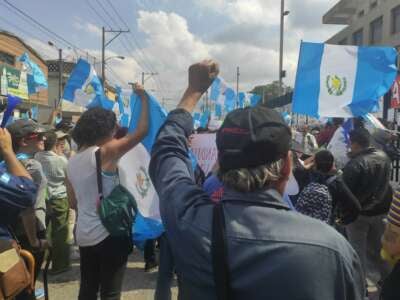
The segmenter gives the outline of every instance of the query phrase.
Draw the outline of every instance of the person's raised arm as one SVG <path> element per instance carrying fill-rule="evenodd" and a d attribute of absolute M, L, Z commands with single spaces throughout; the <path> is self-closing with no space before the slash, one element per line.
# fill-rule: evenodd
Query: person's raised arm
<path fill-rule="evenodd" d="M 27 179 L 32 179 L 30 175 L 18 159 L 17 159 L 12 147 L 12 141 L 11 136 L 7 129 L 0 128 L 0 150 L 2 154 L 5 163 L 10 174 L 15 176 L 29 178 Z"/>
<path fill-rule="evenodd" d="M 186 196 L 181 193 L 176 196 L 174 193 L 179 192 L 176 186 L 182 183 L 186 185 L 196 187 L 193 176 L 193 172 L 190 160 L 188 154 L 188 145 L 187 140 L 193 129 L 193 121 L 191 113 L 203 94 L 209 87 L 218 73 L 218 66 L 215 62 L 208 60 L 190 66 L 188 73 L 188 86 L 176 110 L 170 112 L 165 122 L 161 128 L 152 149 L 152 157 L 149 169 L 149 173 L 153 183 L 159 195 L 163 195 L 161 202 L 168 202 L 168 198 L 179 203 Z M 163 206 L 161 205 L 161 211 Z"/>
<path fill-rule="evenodd" d="M 0 150 L 2 154 L 7 167 L 9 173 L 14 176 L 19 177 L 23 177 L 32 180 L 31 176 L 25 168 L 17 158 L 12 148 L 12 142 L 11 137 L 7 129 L 0 128 Z M 33 206 L 22 211 L 20 215 L 26 234 L 30 243 L 32 247 L 37 248 L 43 249 L 47 247 L 47 242 L 44 240 L 37 239 L 36 220 L 35 211 Z"/>
<path fill-rule="evenodd" d="M 201 97 L 204 92 L 209 88 L 213 81 L 217 76 L 219 72 L 219 67 L 217 63 L 211 60 L 206 60 L 199 63 L 193 65 L 189 67 L 189 79 L 188 86 L 180 102 L 177 107 L 185 110 L 192 114 L 194 109 Z"/>
<path fill-rule="evenodd" d="M 111 163 L 113 164 L 126 153 L 140 143 L 147 134 L 149 126 L 149 118 L 148 97 L 143 87 L 143 86 L 136 84 L 134 86 L 134 92 L 139 96 L 141 103 L 141 112 L 137 128 L 134 132 L 130 133 L 119 139 L 114 139 L 109 142 L 105 144 L 101 147 L 102 155 L 102 161 L 103 165 Z"/>

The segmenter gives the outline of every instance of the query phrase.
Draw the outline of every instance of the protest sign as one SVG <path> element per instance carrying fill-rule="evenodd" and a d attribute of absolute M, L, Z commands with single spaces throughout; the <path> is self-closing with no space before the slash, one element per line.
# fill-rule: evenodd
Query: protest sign
<path fill-rule="evenodd" d="M 392 94 L 391 103 L 391 108 L 397 109 L 400 108 L 400 74 L 395 81 L 393 85 L 391 90 Z"/>
<path fill-rule="evenodd" d="M 196 157 L 199 165 L 206 175 L 212 170 L 212 169 L 216 161 L 217 161 L 218 153 L 216 145 L 216 134 L 197 134 L 193 136 L 192 143 L 191 147 L 192 151 Z"/>

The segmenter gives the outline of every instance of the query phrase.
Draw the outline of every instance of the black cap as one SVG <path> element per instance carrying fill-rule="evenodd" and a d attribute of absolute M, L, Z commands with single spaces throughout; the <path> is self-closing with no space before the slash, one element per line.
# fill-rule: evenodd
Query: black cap
<path fill-rule="evenodd" d="M 289 151 L 291 143 L 291 131 L 280 114 L 274 110 L 261 106 L 249 108 L 239 109 L 233 111 L 227 115 L 224 122 L 218 132 L 216 140 L 218 150 L 219 164 L 222 171 L 243 168 L 251 168 L 277 161 L 284 157 Z"/>
<path fill-rule="evenodd" d="M 21 119 L 11 123 L 8 127 L 7 125 L 7 129 L 10 133 L 13 139 L 20 139 L 34 133 L 42 133 L 46 131 L 46 130 L 37 123 L 31 120 L 25 120 Z"/>

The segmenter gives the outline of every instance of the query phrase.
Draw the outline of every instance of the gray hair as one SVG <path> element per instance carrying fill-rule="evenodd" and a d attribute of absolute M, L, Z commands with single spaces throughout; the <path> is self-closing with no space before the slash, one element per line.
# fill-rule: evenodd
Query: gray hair
<path fill-rule="evenodd" d="M 271 163 L 271 164 L 258 166 L 254 168 L 244 168 L 231 170 L 224 172 L 224 173 L 220 171 L 218 175 L 224 186 L 235 190 L 244 193 L 248 192 L 252 192 L 268 188 L 273 183 L 281 179 L 282 177 L 281 173 L 284 166 L 284 160 L 279 160 L 279 161 Z"/>

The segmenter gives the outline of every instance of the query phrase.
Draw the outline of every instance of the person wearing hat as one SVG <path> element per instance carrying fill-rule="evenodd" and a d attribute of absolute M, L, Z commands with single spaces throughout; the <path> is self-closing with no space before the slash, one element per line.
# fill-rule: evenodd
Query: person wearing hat
<path fill-rule="evenodd" d="M 62 147 L 59 146 L 59 140 L 65 138 L 65 134 L 58 133 L 54 131 L 50 131 L 45 134 L 46 137 L 44 151 L 36 152 L 35 159 L 41 163 L 43 170 L 48 182 L 48 190 L 47 201 L 49 210 L 48 215 L 50 222 L 49 230 L 51 239 L 52 251 L 52 267 L 51 274 L 58 274 L 67 271 L 70 267 L 70 246 L 68 242 L 68 238 L 69 232 L 68 228 L 69 210 L 69 205 L 65 181 L 68 161 L 63 154 Z"/>
<path fill-rule="evenodd" d="M 46 233 L 46 206 L 47 180 L 45 176 L 41 164 L 33 156 L 38 152 L 44 150 L 44 129 L 35 122 L 31 120 L 24 120 L 20 119 L 10 124 L 7 128 L 11 135 L 12 141 L 13 149 L 17 157 L 26 169 L 32 178 L 34 182 L 38 187 L 38 191 L 35 204 L 36 224 L 36 228 L 29 228 L 35 230 L 40 242 L 38 246 L 31 245 L 23 227 L 19 222 L 15 229 L 17 237 L 23 248 L 33 253 L 35 260 L 35 281 L 39 273 L 44 257 L 45 249 L 47 248 Z M 24 292 L 17 296 L 17 300 L 24 299 L 34 299 L 34 295 Z"/>
<path fill-rule="evenodd" d="M 304 299 L 311 300 L 364 299 L 365 289 L 360 263 L 356 253 L 342 236 L 329 226 L 319 221 L 289 210 L 282 198 L 291 169 L 291 157 L 290 152 L 291 132 L 281 116 L 276 111 L 260 106 L 235 110 L 227 115 L 217 134 L 216 140 L 220 170 L 218 174 L 225 188 L 223 198 L 216 203 L 194 182 L 188 151 L 187 138 L 194 128 L 191 114 L 204 92 L 208 89 L 218 72 L 218 65 L 212 61 L 204 61 L 193 65 L 189 69 L 189 84 L 176 110 L 171 111 L 160 130 L 152 151 L 149 173 L 160 198 L 160 212 L 176 267 L 179 285 L 179 299 L 219 299 Z"/>

